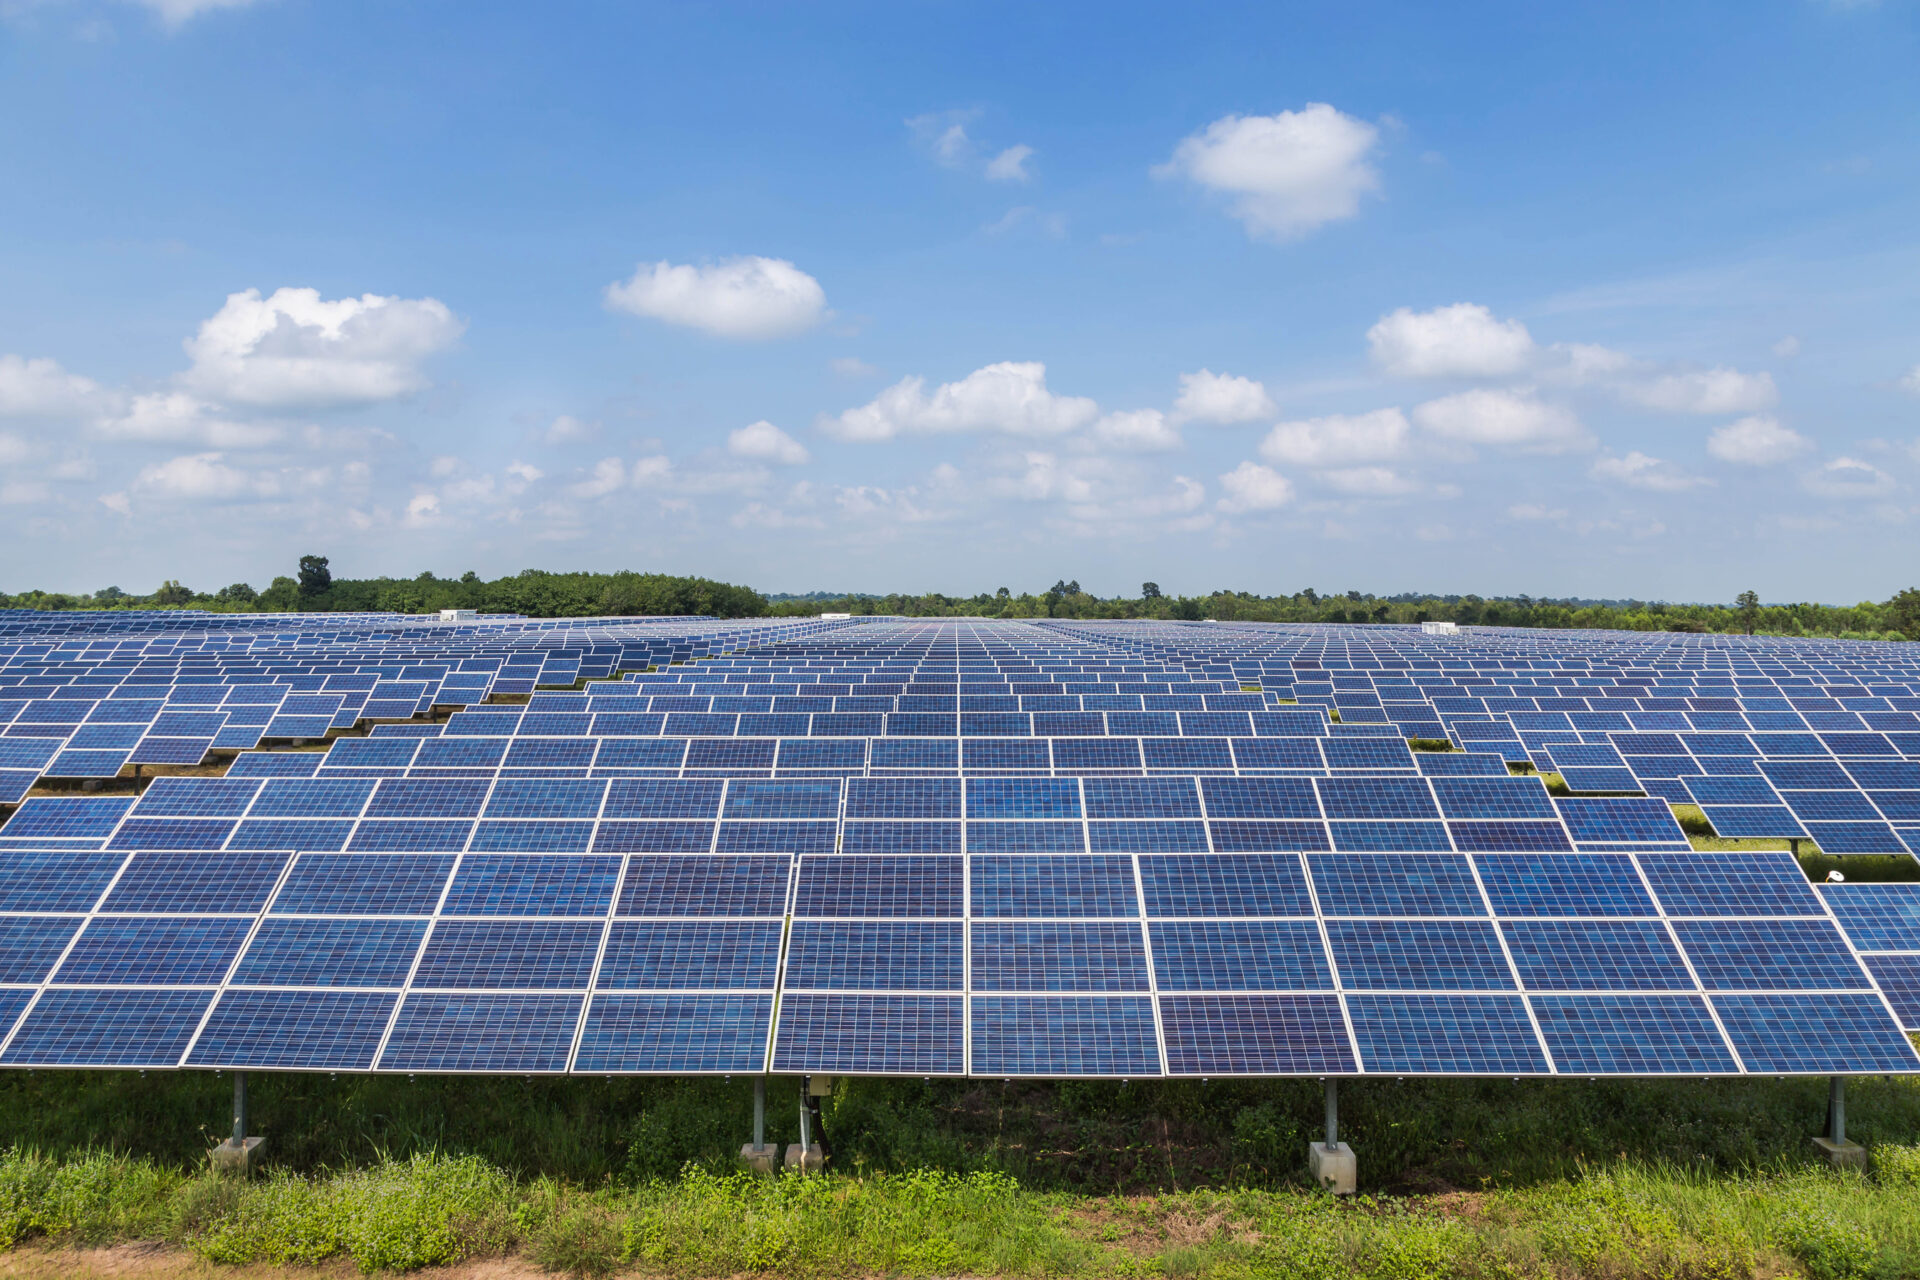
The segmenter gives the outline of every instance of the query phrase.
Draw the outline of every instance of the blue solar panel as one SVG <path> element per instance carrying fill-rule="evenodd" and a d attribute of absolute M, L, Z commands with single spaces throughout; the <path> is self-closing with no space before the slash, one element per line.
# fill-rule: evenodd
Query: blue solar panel
<path fill-rule="evenodd" d="M 114 797 L 41 797 L 28 798 L 0 829 L 0 834 L 14 841 L 81 839 L 103 839 L 110 836 L 133 804 L 133 800 Z"/>
<path fill-rule="evenodd" d="M 586 986 L 599 948 L 604 927 L 600 922 L 515 920 L 443 920 L 437 924 L 422 954 L 413 984 L 419 987 L 515 989 L 578 989 Z"/>
<path fill-rule="evenodd" d="M 1328 941 L 1341 987 L 1348 990 L 1478 990 L 1511 989 L 1515 983 L 1500 949 L 1499 937 L 1490 922 L 1442 920 L 1331 920 L 1326 923 Z"/>
<path fill-rule="evenodd" d="M 1268 852 L 1322 850 L 1332 848 L 1326 823 L 1305 821 L 1255 821 L 1227 820 L 1208 823 L 1214 849 L 1219 852 Z"/>
<path fill-rule="evenodd" d="M 1160 991 L 1221 992 L 1331 990 L 1333 983 L 1317 924 L 1307 920 L 1198 920 L 1158 922 L 1151 931 L 1156 986 Z"/>
<path fill-rule="evenodd" d="M 1014 856 L 992 855 L 971 858 L 972 913 L 977 917 L 1090 917 L 1137 916 L 1138 909 L 1131 858 L 1112 855 L 1070 856 Z"/>
<path fill-rule="evenodd" d="M 358 920 L 270 918 L 263 923 L 235 969 L 231 981 L 237 985 L 260 986 L 371 987 L 397 988 L 405 983 L 426 932 L 424 920 L 362 919 Z"/>
<path fill-rule="evenodd" d="M 54 980 L 67 985 L 148 985 L 185 986 L 221 983 L 253 924 L 246 918 L 161 918 L 97 918 L 90 922 L 56 972 Z"/>
<path fill-rule="evenodd" d="M 957 819 L 961 817 L 961 785 L 958 779 L 934 778 L 869 778 L 849 780 L 845 814 L 849 819 L 867 818 Z"/>
<path fill-rule="evenodd" d="M 1451 850 L 1452 843 L 1445 824 L 1438 821 L 1387 820 L 1383 821 L 1335 821 L 1328 824 L 1332 847 L 1343 852 L 1421 852 Z"/>
<path fill-rule="evenodd" d="M 737 780 L 728 785 L 722 816 L 727 818 L 838 819 L 840 807 L 840 781 L 833 779 L 771 781 Z"/>
<path fill-rule="evenodd" d="M 793 924 L 784 979 L 786 989 L 939 991 L 963 989 L 965 979 L 963 925 L 958 921 L 920 920 L 797 920 Z"/>
<path fill-rule="evenodd" d="M 1089 817 L 1096 819 L 1142 818 L 1189 819 L 1203 816 L 1193 780 L 1173 777 L 1150 778 L 1089 778 L 1082 781 Z"/>
<path fill-rule="evenodd" d="M 632 858 L 621 891 L 617 914 L 627 916 L 750 917 L 784 915 L 793 859 L 781 855 L 693 856 L 662 856 Z"/>
<path fill-rule="evenodd" d="M 505 916 L 604 916 L 621 870 L 621 858 L 603 856 L 471 855 L 463 860 L 440 910 L 447 915 Z"/>
<path fill-rule="evenodd" d="M 445 1072 L 556 1072 L 564 1070 L 579 1021 L 582 996 L 485 992 L 440 993 L 417 992 L 408 993 L 377 1066 L 381 1070 Z"/>
<path fill-rule="evenodd" d="M 1896 1014 L 1902 1026 L 1909 1031 L 1920 1030 L 1920 955 L 1870 955 L 1863 958 L 1864 962 Z"/>
<path fill-rule="evenodd" d="M 163 777 L 154 779 L 141 796 L 134 812 L 138 817 L 236 817 L 244 813 L 263 784 L 253 779 Z"/>
<path fill-rule="evenodd" d="M 1720 853 L 1696 852 L 1683 854 L 1649 853 L 1638 855 L 1638 862 L 1668 915 L 1685 916 L 1822 915 L 1825 910 L 1794 858 L 1788 853 Z"/>
<path fill-rule="evenodd" d="M 368 818 L 472 818 L 478 816 L 492 783 L 485 779 L 436 778 L 432 779 L 381 779 L 365 813 Z"/>
<path fill-rule="evenodd" d="M 1328 819 L 1438 819 L 1440 815 L 1427 780 L 1416 778 L 1377 777 L 1373 778 L 1323 778 L 1314 783 Z"/>
<path fill-rule="evenodd" d="M 1852 884 L 1823 886 L 1820 892 L 1854 946 L 1861 951 L 1920 951 L 1920 884 Z"/>
<path fill-rule="evenodd" d="M 1346 999 L 1364 1070 L 1375 1074 L 1543 1074 L 1549 1069 L 1521 997 L 1515 995 L 1407 994 L 1403 995 L 1353 995 Z"/>
<path fill-rule="evenodd" d="M 210 990 L 54 989 L 45 991 L 20 1024 L 1 1061 L 16 1066 L 172 1067 L 177 1063 L 199 1025 L 213 994 Z"/>
<path fill-rule="evenodd" d="M 1447 824 L 1456 847 L 1464 851 L 1481 852 L 1544 852 L 1573 850 L 1564 829 L 1558 822 L 1523 820 L 1491 820 L 1487 821 L 1452 821 Z"/>
<path fill-rule="evenodd" d="M 1140 876 L 1149 917 L 1214 916 L 1311 916 L 1312 906 L 1298 858 L 1292 855 L 1255 853 L 1202 856 L 1141 856 Z"/>
<path fill-rule="evenodd" d="M 1706 990 L 1800 989 L 1860 989 L 1870 983 L 1834 925 L 1824 920 L 1758 920 L 1676 921 L 1675 930 Z"/>
<path fill-rule="evenodd" d="M 398 997 L 396 993 L 343 991 L 309 992 L 230 990 L 222 995 L 186 1060 L 193 1066 L 240 1068 L 258 1066 L 312 1070 L 369 1070 Z"/>
<path fill-rule="evenodd" d="M 956 1075 L 965 1070 L 964 1015 L 961 996 L 833 993 L 793 993 L 781 999 L 771 1070 L 784 1073 L 830 1073 Z"/>
<path fill-rule="evenodd" d="M 1530 917 L 1555 916 L 1650 916 L 1658 913 L 1627 856 L 1608 854 L 1486 854 L 1476 857 L 1480 878 L 1496 915 Z"/>
<path fill-rule="evenodd" d="M 99 908 L 108 912 L 183 913 L 258 912 L 264 905 L 288 859 L 286 854 L 261 852 L 195 853 L 155 851 L 133 855 Z"/>
<path fill-rule="evenodd" d="M 1466 777 L 1462 778 L 1435 778 L 1431 784 L 1444 816 L 1451 819 L 1552 818 L 1556 816 L 1552 801 L 1539 779 L 1531 777 L 1513 777 L 1491 778 Z"/>
<path fill-rule="evenodd" d="M 1305 779 L 1266 777 L 1245 778 L 1203 777 L 1199 782 L 1209 818 L 1264 819 L 1314 819 L 1322 816 L 1312 781 Z"/>
<path fill-rule="evenodd" d="M 1486 910 L 1466 857 L 1446 854 L 1377 855 L 1371 854 L 1310 854 L 1307 859 L 1323 916 L 1485 916 Z"/>
<path fill-rule="evenodd" d="M 1145 991 L 1149 989 L 1146 956 L 1138 923 L 1094 922 L 1086 923 L 975 923 L 971 928 L 971 989 L 981 992 L 1100 992 Z"/>
<path fill-rule="evenodd" d="M 781 924 L 773 920 L 738 921 L 620 920 L 611 927 L 596 984 L 602 989 L 643 990 L 694 990 L 773 989 L 780 957 Z"/>
<path fill-rule="evenodd" d="M 80 921 L 74 918 L 44 917 L 0 917 L 0 984 L 36 984 L 44 980 L 79 927 Z"/>
<path fill-rule="evenodd" d="M 494 786 L 481 816 L 490 819 L 592 819 L 599 816 L 602 797 L 609 784 L 600 780 L 549 778 L 518 778 L 502 777 Z"/>
<path fill-rule="evenodd" d="M 1581 996 L 1534 996 L 1531 1002 L 1554 1060 L 1562 1073 L 1633 1075 L 1735 1073 L 1739 1068 L 1701 998 L 1695 995 L 1589 995 Z"/>
<path fill-rule="evenodd" d="M 1357 1068 L 1338 1000 L 1330 995 L 1228 995 L 1224 996 L 1163 996 L 1159 1001 L 1164 1028 L 1168 1071 L 1176 1075 L 1352 1074 Z"/>
<path fill-rule="evenodd" d="M 972 1065 L 976 1074 L 1015 1076 L 1140 1076 L 1160 1074 L 1161 1067 L 1152 1000 L 1143 996 L 1025 996 L 995 995 L 974 997 L 972 1007 Z"/>
<path fill-rule="evenodd" d="M 573 1069 L 584 1072 L 632 1073 L 751 1073 L 764 1069 L 773 998 L 765 994 L 635 994 L 596 994 L 588 1012 Z"/>
<path fill-rule="evenodd" d="M 1780 1073 L 1849 1074 L 1920 1070 L 1920 1058 L 1876 995 L 1787 993 L 1713 996 L 1713 1004 L 1738 1053 L 1750 1071 Z"/>
<path fill-rule="evenodd" d="M 1696 985 L 1663 925 L 1653 920 L 1530 920 L 1507 922 L 1501 926 L 1522 985 L 1532 991 L 1593 991 L 1692 990 Z"/>

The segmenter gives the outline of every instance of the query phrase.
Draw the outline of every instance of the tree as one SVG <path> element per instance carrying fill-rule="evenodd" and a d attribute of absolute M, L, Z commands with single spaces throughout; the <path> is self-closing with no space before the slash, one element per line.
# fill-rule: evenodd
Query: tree
<path fill-rule="evenodd" d="M 299 558 L 298 573 L 298 586 L 300 595 L 304 598 L 316 596 L 326 592 L 332 584 L 328 557 L 306 555 Z"/>
<path fill-rule="evenodd" d="M 257 602 L 261 609 L 272 612 L 291 612 L 298 608 L 299 600 L 299 584 L 294 578 L 282 575 L 273 579 L 269 587 L 259 595 Z"/>
<path fill-rule="evenodd" d="M 109 586 L 99 590 L 94 593 L 95 600 L 101 602 L 116 602 L 126 598 L 126 593 L 116 586 Z"/>
<path fill-rule="evenodd" d="M 1735 603 L 1746 635 L 1753 635 L 1759 614 L 1760 602 L 1756 592 L 1748 589 L 1738 594 Z"/>
<path fill-rule="evenodd" d="M 216 601 L 225 604 L 250 604 L 257 600 L 258 594 L 248 583 L 238 582 L 220 589 L 215 596 Z"/>
<path fill-rule="evenodd" d="M 1910 639 L 1920 638 L 1920 589 L 1910 587 L 1899 592 L 1887 603 L 1885 614 L 1889 628 Z"/>
<path fill-rule="evenodd" d="M 152 594 L 151 603 L 157 607 L 177 607 L 184 606 L 192 600 L 194 593 L 191 589 L 186 588 L 177 580 L 167 580 Z"/>
<path fill-rule="evenodd" d="M 1161 590 L 1157 583 L 1149 581 L 1142 584 L 1141 591 L 1142 600 L 1151 600 L 1161 598 L 1162 594 Z"/>

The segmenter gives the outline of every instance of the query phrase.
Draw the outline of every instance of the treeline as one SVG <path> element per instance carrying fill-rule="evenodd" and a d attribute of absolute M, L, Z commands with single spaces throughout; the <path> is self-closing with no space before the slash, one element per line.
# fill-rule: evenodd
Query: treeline
<path fill-rule="evenodd" d="M 1437 619 L 1478 626 L 1764 634 L 1895 640 L 1920 639 L 1920 589 L 1907 588 L 1886 601 L 1843 606 L 1808 603 L 1766 604 L 1747 591 L 1730 604 L 1676 604 L 1660 602 L 1410 594 L 1380 596 L 1354 591 L 1322 596 L 1312 588 L 1271 597 L 1225 589 L 1191 597 L 1163 594 L 1155 583 L 1143 583 L 1140 596 L 1101 598 L 1083 590 L 1077 580 L 1060 580 L 1043 592 L 1014 593 L 1008 588 L 966 596 L 926 594 L 765 596 L 749 588 L 700 578 L 628 571 L 555 573 L 533 569 L 488 581 L 478 576 L 350 579 L 332 577 L 327 557 L 305 556 L 295 575 L 277 577 L 262 591 L 242 582 L 201 593 L 170 579 L 145 596 L 110 587 L 91 594 L 0 593 L 0 608 L 59 609 L 194 608 L 226 612 L 371 612 L 426 613 L 453 608 L 541 617 L 704 615 L 717 617 L 802 616 L 836 612 L 864 616 L 1202 620 L 1319 623 L 1417 623 Z"/>
<path fill-rule="evenodd" d="M 790 616 L 842 611 L 856 615 L 967 616 L 1014 618 L 1218 620 L 1317 623 L 1417 623 L 1432 620 L 1482 626 L 1765 634 L 1873 639 L 1920 638 L 1920 590 L 1908 588 L 1886 602 L 1839 606 L 1809 603 L 1763 604 L 1747 592 L 1734 604 L 1674 604 L 1658 602 L 1557 600 L 1541 598 L 1403 594 L 1385 597 L 1354 591 L 1324 597 L 1311 588 L 1289 595 L 1264 596 L 1225 589 L 1199 596 L 1169 596 L 1147 582 L 1138 597 L 1099 598 L 1082 590 L 1077 582 L 1061 580 L 1045 592 L 1014 594 L 1008 589 L 962 597 L 935 593 L 795 599 L 774 603 L 772 612 Z"/>
<path fill-rule="evenodd" d="M 730 618 L 764 615 L 768 605 L 753 589 L 701 578 L 629 571 L 556 573 L 533 569 L 489 581 L 470 571 L 455 579 L 423 573 L 412 579 L 388 578 L 353 579 L 332 577 L 326 557 L 310 556 L 302 558 L 297 576 L 278 576 L 263 590 L 239 582 L 211 592 L 196 591 L 172 579 L 148 595 L 134 595 L 112 587 L 87 595 L 31 591 L 11 596 L 0 594 L 0 608 L 61 610 L 187 608 L 223 612 L 367 612 L 432 613 L 446 608 L 542 617 L 701 615 Z"/>

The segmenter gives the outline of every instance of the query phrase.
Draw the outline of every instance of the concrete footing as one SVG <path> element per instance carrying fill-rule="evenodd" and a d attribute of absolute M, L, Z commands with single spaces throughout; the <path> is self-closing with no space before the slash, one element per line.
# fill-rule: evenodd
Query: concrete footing
<path fill-rule="evenodd" d="M 784 1168 L 801 1172 L 818 1172 L 823 1169 L 824 1159 L 821 1148 L 816 1145 L 803 1148 L 800 1144 L 794 1143 L 787 1146 L 784 1159 Z"/>
<path fill-rule="evenodd" d="M 1345 1143 L 1325 1144 L 1327 1143 L 1309 1143 L 1308 1167 L 1310 1176 L 1316 1184 L 1336 1195 L 1351 1195 L 1357 1191 L 1357 1159 L 1353 1150 Z"/>
<path fill-rule="evenodd" d="M 780 1165 L 781 1151 L 777 1144 L 765 1143 L 757 1146 L 749 1142 L 741 1148 L 739 1158 L 742 1165 L 749 1171 L 766 1175 L 771 1175 L 777 1172 Z"/>
<path fill-rule="evenodd" d="M 1866 1149 L 1859 1144 L 1844 1140 L 1837 1141 L 1827 1136 L 1815 1136 L 1812 1141 L 1816 1148 L 1834 1168 L 1865 1169 L 1867 1161 Z"/>
<path fill-rule="evenodd" d="M 210 1156 L 212 1166 L 217 1172 L 245 1177 L 254 1170 L 260 1158 L 257 1153 L 264 1141 L 263 1136 L 248 1136 L 242 1143 L 230 1138 L 211 1149 Z"/>

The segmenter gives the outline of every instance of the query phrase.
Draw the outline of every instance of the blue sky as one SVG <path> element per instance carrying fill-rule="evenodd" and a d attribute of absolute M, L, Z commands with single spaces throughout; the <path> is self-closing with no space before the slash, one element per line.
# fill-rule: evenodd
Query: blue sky
<path fill-rule="evenodd" d="M 0 589 L 258 585 L 315 551 L 348 576 L 627 567 L 705 574 L 773 590 L 1036 590 L 1069 576 L 1096 592 L 1411 590 L 1723 600 L 1750 586 L 1767 599 L 1876 600 L 1912 583 L 1920 473 L 1920 12 L 1911 1 L 1644 5 L 535 5 L 273 0 L 0 0 L 0 509 Z"/>

